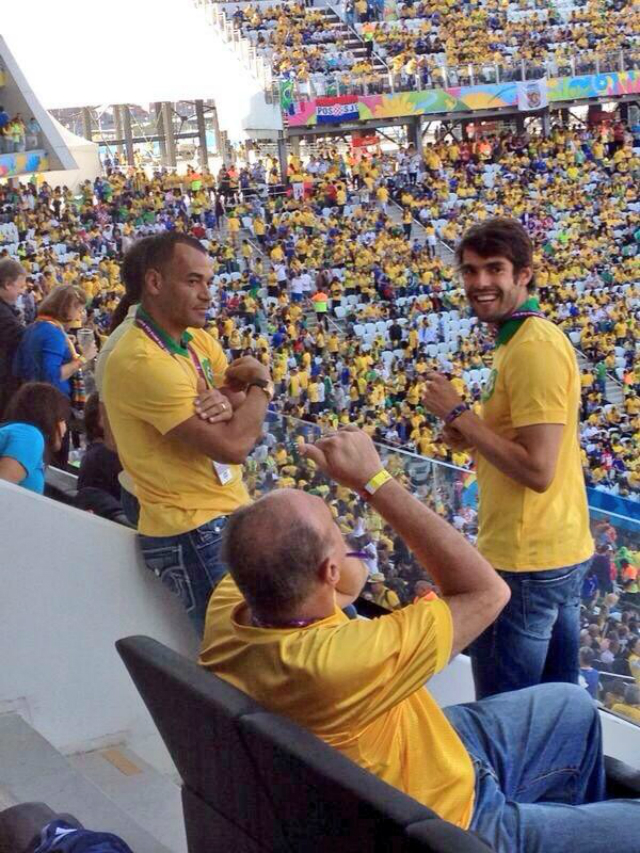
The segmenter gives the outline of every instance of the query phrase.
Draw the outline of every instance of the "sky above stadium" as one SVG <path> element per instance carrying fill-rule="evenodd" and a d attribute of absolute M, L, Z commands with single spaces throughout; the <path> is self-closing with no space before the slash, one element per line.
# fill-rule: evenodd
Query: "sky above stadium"
<path fill-rule="evenodd" d="M 26 3 L 19 0 L 1 0 L 0 31 L 33 90 L 46 109 L 120 103 L 148 103 L 152 101 L 206 98 L 215 96 L 225 58 L 216 44 L 212 29 L 206 24 L 202 10 L 196 8 L 192 0 L 108 0 L 38 0 Z"/>

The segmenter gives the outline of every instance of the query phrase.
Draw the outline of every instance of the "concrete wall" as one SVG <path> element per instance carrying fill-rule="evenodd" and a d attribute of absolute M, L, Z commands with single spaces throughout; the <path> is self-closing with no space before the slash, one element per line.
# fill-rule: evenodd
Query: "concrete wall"
<path fill-rule="evenodd" d="M 0 672 L 0 711 L 17 710 L 60 751 L 71 752 L 102 744 L 145 737 L 154 732 L 153 725 L 114 647 L 115 640 L 131 634 L 146 634 L 190 656 L 197 654 L 196 637 L 182 608 L 143 565 L 137 551 L 135 534 L 131 530 L 0 481 L 0 570 L 3 578 L 0 599 L 0 647 L 3 651 Z"/>

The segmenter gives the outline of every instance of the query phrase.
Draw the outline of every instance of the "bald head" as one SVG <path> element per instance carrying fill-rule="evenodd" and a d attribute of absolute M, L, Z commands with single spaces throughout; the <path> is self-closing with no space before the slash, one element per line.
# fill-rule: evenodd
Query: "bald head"
<path fill-rule="evenodd" d="M 323 500 L 295 489 L 282 489 L 270 493 L 253 504 L 243 507 L 232 515 L 224 531 L 222 550 L 222 557 L 245 599 L 254 612 L 274 616 L 292 611 L 308 597 L 319 582 L 318 571 L 330 548 L 333 523 L 331 513 Z"/>

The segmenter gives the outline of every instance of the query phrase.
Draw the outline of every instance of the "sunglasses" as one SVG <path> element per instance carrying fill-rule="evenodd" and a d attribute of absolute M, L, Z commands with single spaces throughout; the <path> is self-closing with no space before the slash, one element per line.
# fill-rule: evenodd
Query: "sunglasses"
<path fill-rule="evenodd" d="M 361 551 L 350 551 L 352 552 L 347 552 L 345 556 L 354 558 L 363 559 L 367 559 L 370 555 L 365 552 Z"/>

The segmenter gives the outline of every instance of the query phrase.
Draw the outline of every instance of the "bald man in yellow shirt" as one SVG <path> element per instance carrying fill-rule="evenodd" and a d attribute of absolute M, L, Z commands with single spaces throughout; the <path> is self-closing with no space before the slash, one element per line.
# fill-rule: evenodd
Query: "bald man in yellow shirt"
<path fill-rule="evenodd" d="M 534 841 L 540 850 L 573 853 L 578 830 L 581 849 L 594 853 L 601 849 L 602 831 L 622 839 L 623 849 L 634 850 L 640 800 L 605 801 L 605 775 L 598 711 L 588 693 L 576 685 L 547 684 L 469 704 L 440 709 L 424 684 L 495 618 L 509 597 L 508 587 L 464 537 L 414 497 L 384 469 L 371 439 L 363 431 L 348 427 L 300 449 L 326 476 L 362 495 L 412 551 L 440 591 L 373 620 L 349 619 L 342 610 L 359 596 L 369 575 L 360 554 L 352 554 L 326 500 L 295 489 L 280 489 L 232 515 L 225 532 L 223 552 L 231 573 L 211 596 L 199 663 L 267 708 L 303 726 L 351 760 L 456 825 L 474 832 L 497 853 L 530 853 Z M 566 792 L 568 778 L 572 779 L 569 803 Z"/>

